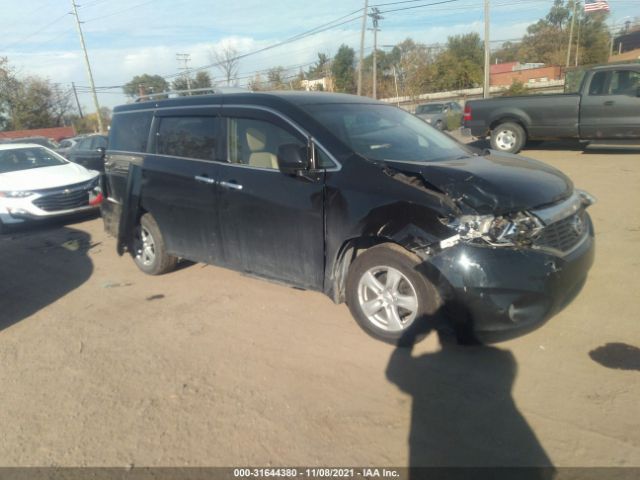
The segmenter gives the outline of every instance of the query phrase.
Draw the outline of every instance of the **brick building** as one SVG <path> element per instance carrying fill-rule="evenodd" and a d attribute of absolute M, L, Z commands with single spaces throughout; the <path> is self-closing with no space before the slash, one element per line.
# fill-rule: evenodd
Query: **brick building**
<path fill-rule="evenodd" d="M 46 128 L 0 132 L 0 139 L 12 139 L 30 137 L 44 137 L 57 142 L 65 138 L 68 138 L 76 136 L 76 130 L 72 127 L 55 127 L 53 128 Z"/>
<path fill-rule="evenodd" d="M 493 86 L 510 86 L 516 81 L 530 85 L 539 82 L 544 82 L 552 80 L 558 80 L 562 78 L 562 68 L 559 66 L 545 66 L 542 64 L 521 64 L 518 62 L 510 62 L 508 63 L 491 65 L 490 74 L 490 84 Z"/>

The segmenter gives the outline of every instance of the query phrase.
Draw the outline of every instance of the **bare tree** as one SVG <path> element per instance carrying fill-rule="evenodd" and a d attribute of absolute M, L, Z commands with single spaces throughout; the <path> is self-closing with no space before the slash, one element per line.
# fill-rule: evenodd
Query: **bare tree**
<path fill-rule="evenodd" d="M 230 86 L 237 83 L 239 66 L 238 51 L 232 46 L 228 45 L 212 51 L 212 58 L 215 62 L 217 67 L 223 74 L 226 81 L 226 85 Z"/>

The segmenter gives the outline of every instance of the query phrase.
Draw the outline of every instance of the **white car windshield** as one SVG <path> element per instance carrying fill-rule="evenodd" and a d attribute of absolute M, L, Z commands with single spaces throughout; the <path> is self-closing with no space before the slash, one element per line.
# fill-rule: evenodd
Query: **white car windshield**
<path fill-rule="evenodd" d="M 377 104 L 354 104 L 312 104 L 303 106 L 313 117 L 354 151 L 371 160 L 411 162 L 432 162 L 468 156 L 470 152 L 457 142 L 445 134 L 439 132 L 420 119 L 397 107 Z"/>
<path fill-rule="evenodd" d="M 25 148 L 5 149 L 0 150 L 0 173 L 6 173 L 36 168 L 63 165 L 67 163 L 64 159 L 42 147 L 29 147 Z"/>

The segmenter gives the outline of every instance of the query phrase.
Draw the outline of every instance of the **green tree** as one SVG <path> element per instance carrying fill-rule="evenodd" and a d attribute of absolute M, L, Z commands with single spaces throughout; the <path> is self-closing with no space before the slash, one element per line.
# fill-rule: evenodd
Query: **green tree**
<path fill-rule="evenodd" d="M 334 78 L 334 82 L 336 91 L 346 93 L 355 93 L 356 87 L 354 77 L 355 67 L 354 69 L 355 57 L 355 51 L 350 47 L 342 43 L 334 57 L 332 64 L 332 74 Z"/>
<path fill-rule="evenodd" d="M 209 74 L 205 71 L 199 71 L 194 78 L 190 80 L 192 90 L 198 89 L 209 88 L 213 86 L 211 78 Z M 186 91 L 179 94 L 183 96 L 189 94 L 186 92 L 189 88 L 189 86 L 186 77 L 179 77 L 172 82 L 172 86 L 173 90 L 182 91 Z M 205 94 L 211 92 L 193 92 L 194 95 L 199 94 Z"/>
<path fill-rule="evenodd" d="M 96 112 L 85 114 L 82 119 L 77 115 L 73 115 L 68 118 L 69 123 L 73 125 L 78 134 L 95 133 L 99 132 L 97 117 Z M 101 107 L 100 112 L 103 126 L 105 129 L 110 125 L 112 113 L 108 107 Z"/>
<path fill-rule="evenodd" d="M 524 84 L 518 80 L 514 80 L 507 90 L 503 91 L 503 96 L 512 96 L 527 95 L 528 91 Z"/>
<path fill-rule="evenodd" d="M 483 70 L 484 56 L 483 45 L 477 33 L 469 33 L 448 38 L 445 50 L 438 55 L 434 63 L 432 73 L 432 85 L 437 90 L 443 90 L 464 89 L 479 86 L 483 80 Z"/>
<path fill-rule="evenodd" d="M 606 22 L 608 14 L 599 12 L 590 14 L 585 14 L 581 12 L 580 21 L 580 32 L 579 61 L 580 65 L 591 65 L 600 63 L 604 63 L 608 60 L 610 49 L 610 37 Z"/>
<path fill-rule="evenodd" d="M 330 71 L 330 67 L 331 61 L 328 55 L 319 52 L 317 55 L 318 59 L 315 64 L 310 67 L 307 74 L 307 78 L 313 80 L 322 78 L 328 75 Z"/>
<path fill-rule="evenodd" d="M 169 91 L 169 83 L 162 77 L 158 75 L 142 74 L 135 77 L 125 85 L 123 87 L 123 92 L 128 96 L 133 98 L 142 95 L 156 94 Z M 163 98 L 160 96 L 153 96 L 156 98 Z"/>
<path fill-rule="evenodd" d="M 408 38 L 394 46 L 389 55 L 394 68 L 399 86 L 400 95 L 414 97 L 429 90 L 432 80 L 432 70 L 431 66 L 434 59 L 430 48 L 421 43 L 417 43 L 410 38 Z"/>
<path fill-rule="evenodd" d="M 502 44 L 500 48 L 492 53 L 491 58 L 491 63 L 503 63 L 519 61 L 520 55 L 520 44 L 507 41 Z"/>
<path fill-rule="evenodd" d="M 71 110 L 70 96 L 61 92 L 47 80 L 35 76 L 23 78 L 19 78 L 13 69 L 5 58 L 0 58 L 0 128 L 4 130 L 15 130 L 41 128 L 61 126 Z"/>
<path fill-rule="evenodd" d="M 524 62 L 539 62 L 552 65 L 564 65 L 566 61 L 570 30 L 574 7 L 574 0 L 556 0 L 545 18 L 529 26 L 520 46 L 517 59 Z M 607 62 L 610 38 L 606 24 L 608 13 L 600 12 L 586 14 L 582 7 L 577 5 L 571 49 L 571 64 L 575 61 L 575 53 L 578 46 L 580 64 L 593 64 Z"/>
<path fill-rule="evenodd" d="M 0 129 L 5 130 L 11 122 L 11 112 L 14 101 L 14 93 L 18 87 L 19 82 L 16 77 L 13 68 L 8 64 L 8 60 L 4 57 L 0 57 Z"/>

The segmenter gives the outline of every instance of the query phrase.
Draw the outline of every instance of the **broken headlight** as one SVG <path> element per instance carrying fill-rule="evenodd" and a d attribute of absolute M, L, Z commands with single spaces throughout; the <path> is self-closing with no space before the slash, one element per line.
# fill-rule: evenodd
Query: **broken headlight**
<path fill-rule="evenodd" d="M 443 223 L 455 230 L 460 240 L 469 241 L 481 241 L 494 246 L 523 246 L 530 245 L 540 233 L 544 226 L 538 218 L 527 212 L 519 212 L 515 214 L 499 216 L 487 215 L 466 215 L 458 217 L 443 219 Z"/>

